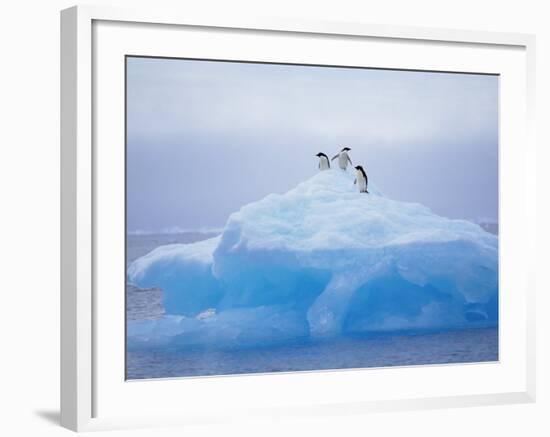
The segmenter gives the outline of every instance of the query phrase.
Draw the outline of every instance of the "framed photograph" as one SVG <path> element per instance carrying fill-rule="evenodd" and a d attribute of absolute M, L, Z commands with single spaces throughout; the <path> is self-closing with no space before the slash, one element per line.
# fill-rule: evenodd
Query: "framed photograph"
<path fill-rule="evenodd" d="M 76 6 L 61 13 L 62 131 L 62 358 L 61 414 L 63 426 L 76 430 L 219 422 L 240 419 L 527 402 L 534 401 L 534 223 L 535 147 L 532 139 L 534 38 L 529 35 L 380 26 L 354 23 L 232 19 Z"/>

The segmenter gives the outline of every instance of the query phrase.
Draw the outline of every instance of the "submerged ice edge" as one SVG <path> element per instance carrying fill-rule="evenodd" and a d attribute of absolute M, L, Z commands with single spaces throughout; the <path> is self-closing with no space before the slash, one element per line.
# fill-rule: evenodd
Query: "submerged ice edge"
<path fill-rule="evenodd" d="M 128 324 L 128 338 L 131 344 L 171 343 L 208 344 L 244 344 L 286 342 L 293 339 L 366 333 L 494 326 L 498 325 L 498 239 L 473 223 L 439 217 L 422 205 L 395 201 L 383 196 L 372 186 L 372 194 L 356 193 L 351 176 L 339 170 L 320 172 L 283 195 L 270 195 L 259 201 L 245 206 L 230 217 L 221 236 L 195 243 L 160 247 L 131 264 L 128 270 L 128 280 L 141 287 L 162 287 L 166 318 L 154 321 L 132 322 Z"/>
<path fill-rule="evenodd" d="M 424 332 L 403 335 L 393 333 L 379 336 L 340 337 L 320 340 L 298 340 L 279 345 L 260 345 L 253 347 L 195 348 L 187 345 L 157 348 L 153 347 L 133 347 L 128 349 L 127 374 L 128 379 L 210 376 L 286 372 L 378 368 L 392 366 L 408 366 L 495 362 L 499 360 L 498 343 L 498 328 L 468 329 L 440 332 Z"/>

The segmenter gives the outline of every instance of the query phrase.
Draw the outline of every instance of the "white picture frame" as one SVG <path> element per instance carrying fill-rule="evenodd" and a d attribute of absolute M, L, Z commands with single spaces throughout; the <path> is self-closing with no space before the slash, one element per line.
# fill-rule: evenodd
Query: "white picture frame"
<path fill-rule="evenodd" d="M 145 426 L 180 425 L 269 417 L 362 413 L 378 411 L 532 402 L 535 398 L 535 284 L 534 280 L 535 210 L 535 145 L 533 135 L 534 69 L 535 40 L 533 35 L 376 25 L 359 23 L 316 22 L 276 19 L 196 17 L 191 14 L 153 10 L 129 10 L 106 7 L 80 6 L 61 11 L 61 387 L 61 425 L 76 431 Z M 108 295 L 98 299 L 101 287 L 114 278 L 101 267 L 107 251 L 120 254 L 119 212 L 113 214 L 114 227 L 107 226 L 101 216 L 120 200 L 115 188 L 111 199 L 102 187 L 108 182 L 102 174 L 113 174 L 118 181 L 124 170 L 119 155 L 97 154 L 96 147 L 109 133 L 118 145 L 122 127 L 113 125 L 120 121 L 120 101 L 110 107 L 115 116 L 107 118 L 114 124 L 105 129 L 106 110 L 104 100 L 98 89 L 107 87 L 115 99 L 120 95 L 121 76 L 102 68 L 111 60 L 126 52 L 128 39 L 132 42 L 132 51 L 157 52 L 161 46 L 169 53 L 167 34 L 183 28 L 208 34 L 233 29 L 243 37 L 265 33 L 274 41 L 282 37 L 366 41 L 383 42 L 387 44 L 428 44 L 438 52 L 449 46 L 459 48 L 465 59 L 477 50 L 481 50 L 472 60 L 484 70 L 497 73 L 506 70 L 502 104 L 501 123 L 509 120 L 501 134 L 506 146 L 502 156 L 501 191 L 503 233 L 502 250 L 511 255 L 501 267 L 501 282 L 513 284 L 517 292 L 509 306 L 508 324 L 501 328 L 501 346 L 508 352 L 497 368 L 480 365 L 427 366 L 414 372 L 418 380 L 455 378 L 453 369 L 460 367 L 457 382 L 471 376 L 488 382 L 477 390 L 473 387 L 437 389 L 437 382 L 423 392 L 406 385 L 411 369 L 354 371 L 316 372 L 279 375 L 264 375 L 136 382 L 120 380 L 120 350 L 110 363 L 104 358 L 109 351 L 120 347 L 120 299 L 110 301 Z M 405 384 L 384 396 L 384 386 L 371 396 L 345 391 L 376 371 L 379 379 L 390 377 Z M 201 403 L 197 398 L 173 402 L 182 384 L 186 384 L 185 393 L 206 393 L 220 398 L 218 402 Z M 270 394 L 268 402 L 245 400 L 259 388 Z M 492 66 L 483 49 L 501 53 L 500 64 Z M 418 68 L 446 71 L 428 58 Z M 147 407 L 147 399 L 166 398 L 166 406 L 160 402 L 157 409 Z M 515 185 L 511 186 L 505 177 L 515 164 L 520 167 L 514 173 Z M 255 52 L 270 57 L 268 43 Z M 292 402 L 285 388 L 296 387 Z M 148 28 L 148 43 L 138 36 Z M 326 383 L 327 389 L 316 394 L 315 388 Z M 207 49 L 199 44 L 194 47 L 194 54 Z M 517 260 L 518 266 L 513 273 L 507 267 Z M 104 333 L 114 332 L 112 344 Z M 131 32 L 132 38 L 124 38 L 120 32 Z M 510 335 L 513 325 L 519 330 Z M 401 67 L 399 63 L 387 67 Z"/>

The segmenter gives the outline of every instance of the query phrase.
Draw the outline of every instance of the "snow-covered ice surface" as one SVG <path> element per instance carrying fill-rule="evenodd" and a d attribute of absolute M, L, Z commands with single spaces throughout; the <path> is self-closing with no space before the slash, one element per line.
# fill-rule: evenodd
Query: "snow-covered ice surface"
<path fill-rule="evenodd" d="M 423 205 L 391 200 L 370 184 L 368 194 L 358 193 L 351 173 L 334 169 L 318 173 L 285 194 L 273 194 L 245 206 L 230 216 L 221 236 L 189 244 L 173 244 L 159 247 L 131 263 L 128 269 L 128 281 L 141 288 L 162 288 L 165 316 L 156 319 L 128 321 L 128 343 L 129 349 L 177 347 L 232 349 L 269 346 L 278 347 L 298 341 L 323 341 L 361 336 L 493 328 L 498 325 L 498 239 L 474 223 L 437 216 Z"/>

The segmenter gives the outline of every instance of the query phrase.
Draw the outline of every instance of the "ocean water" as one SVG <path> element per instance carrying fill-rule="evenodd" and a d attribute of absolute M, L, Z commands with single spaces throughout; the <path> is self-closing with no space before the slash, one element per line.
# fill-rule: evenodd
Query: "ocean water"
<path fill-rule="evenodd" d="M 210 349 L 190 350 L 167 349 L 161 350 L 131 350 L 127 352 L 127 378 L 131 379 L 259 373 L 359 368 L 454 363 L 498 361 L 498 329 L 477 329 L 472 330 L 416 335 L 406 335 L 371 338 L 340 338 L 336 340 L 300 343 L 277 347 L 230 350 L 215 350 Z"/>
<path fill-rule="evenodd" d="M 417 365 L 483 362 L 498 361 L 498 328 L 484 328 L 455 331 L 361 337 L 340 337 L 336 339 L 317 341 L 309 340 L 278 346 L 230 349 L 166 347 L 162 349 L 154 348 L 126 349 L 126 379 L 138 379 L 279 372 Z M 126 288 L 126 320 L 154 319 L 163 316 L 162 292 L 159 288 L 140 289 L 129 284 Z M 127 264 L 158 246 L 167 244 L 196 242 L 214 236 L 213 234 L 191 233 L 168 234 L 127 235 Z"/>

